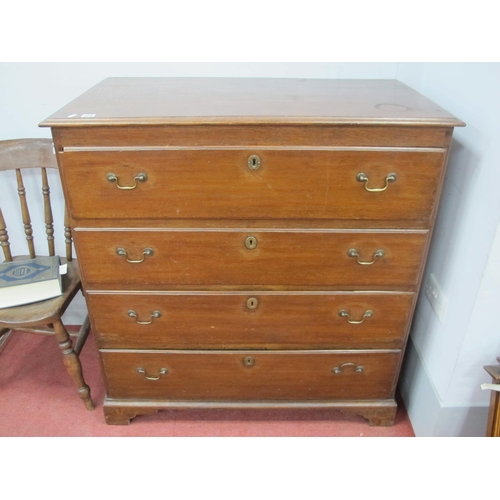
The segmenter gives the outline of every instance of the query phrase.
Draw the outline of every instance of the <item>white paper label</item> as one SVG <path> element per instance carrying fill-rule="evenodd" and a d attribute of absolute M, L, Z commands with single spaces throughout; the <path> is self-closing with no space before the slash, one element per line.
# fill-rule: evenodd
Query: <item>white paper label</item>
<path fill-rule="evenodd" d="M 488 389 L 500 392 L 500 384 L 491 384 L 485 383 L 481 385 L 481 389 L 483 390 L 487 390 Z"/>

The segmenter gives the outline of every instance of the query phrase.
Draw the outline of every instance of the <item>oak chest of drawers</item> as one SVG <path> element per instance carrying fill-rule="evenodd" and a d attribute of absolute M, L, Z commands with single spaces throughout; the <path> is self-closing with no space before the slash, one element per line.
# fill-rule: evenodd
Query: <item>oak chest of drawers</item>
<path fill-rule="evenodd" d="M 110 78 L 93 88 L 40 124 L 51 126 L 93 331 L 99 348 L 107 392 L 104 408 L 107 423 L 125 424 L 137 415 L 170 408 L 328 408 L 359 413 L 375 425 L 391 425 L 396 411 L 395 390 L 437 210 L 453 128 L 464 124 L 400 82 L 379 80 L 212 79 Z"/>

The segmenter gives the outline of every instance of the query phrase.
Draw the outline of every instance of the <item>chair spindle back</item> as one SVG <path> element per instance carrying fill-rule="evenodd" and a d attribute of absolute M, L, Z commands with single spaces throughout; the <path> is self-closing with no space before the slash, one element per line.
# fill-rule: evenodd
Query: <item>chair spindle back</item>
<path fill-rule="evenodd" d="M 35 258 L 36 254 L 33 235 L 32 223 L 27 201 L 25 189 L 21 168 L 41 168 L 41 177 L 45 230 L 48 247 L 48 255 L 53 256 L 55 252 L 54 224 L 47 172 L 46 168 L 58 168 L 52 140 L 48 139 L 20 139 L 16 140 L 0 141 L 0 171 L 15 170 L 16 174 L 17 188 L 21 210 L 22 220 L 30 258 Z M 6 262 L 12 261 L 8 232 L 4 216 L 0 207 L 0 242 Z M 72 261 L 72 236 L 67 212 L 65 209 L 64 220 L 64 229 L 66 256 L 67 261 Z"/>

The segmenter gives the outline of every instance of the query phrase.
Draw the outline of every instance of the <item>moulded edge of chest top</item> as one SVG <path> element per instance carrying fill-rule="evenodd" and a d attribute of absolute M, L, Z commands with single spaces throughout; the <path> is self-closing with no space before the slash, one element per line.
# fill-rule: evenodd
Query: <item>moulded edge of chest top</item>
<path fill-rule="evenodd" d="M 109 229 L 113 230 L 128 229 L 133 230 L 176 229 L 191 229 L 195 228 L 204 229 L 268 229 L 285 230 L 289 229 L 302 230 L 315 230 L 392 231 L 401 232 L 419 230 L 429 230 L 433 222 L 433 216 L 431 219 L 419 220 L 404 220 L 400 219 L 390 220 L 314 219 L 221 219 L 162 219 L 75 219 L 69 218 L 71 228 L 100 229 Z"/>
<path fill-rule="evenodd" d="M 424 126 L 410 127 L 353 125 L 347 126 L 315 125 L 270 125 L 173 125 L 155 126 L 151 125 L 139 126 L 97 126 L 53 128 L 52 132 L 56 147 L 59 151 L 66 147 L 72 147 L 177 146 L 240 146 L 244 147 L 261 146 L 346 147 L 447 147 L 451 139 L 453 128 Z"/>

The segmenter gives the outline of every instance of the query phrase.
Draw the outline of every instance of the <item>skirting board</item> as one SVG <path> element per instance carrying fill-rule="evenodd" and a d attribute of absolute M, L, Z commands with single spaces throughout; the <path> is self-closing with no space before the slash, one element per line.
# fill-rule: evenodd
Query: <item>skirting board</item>
<path fill-rule="evenodd" d="M 424 365 L 421 356 L 410 338 L 407 347 L 401 375 L 399 389 L 410 419 L 416 437 L 485 437 L 486 429 L 489 406 L 444 406 L 440 399 Z"/>

